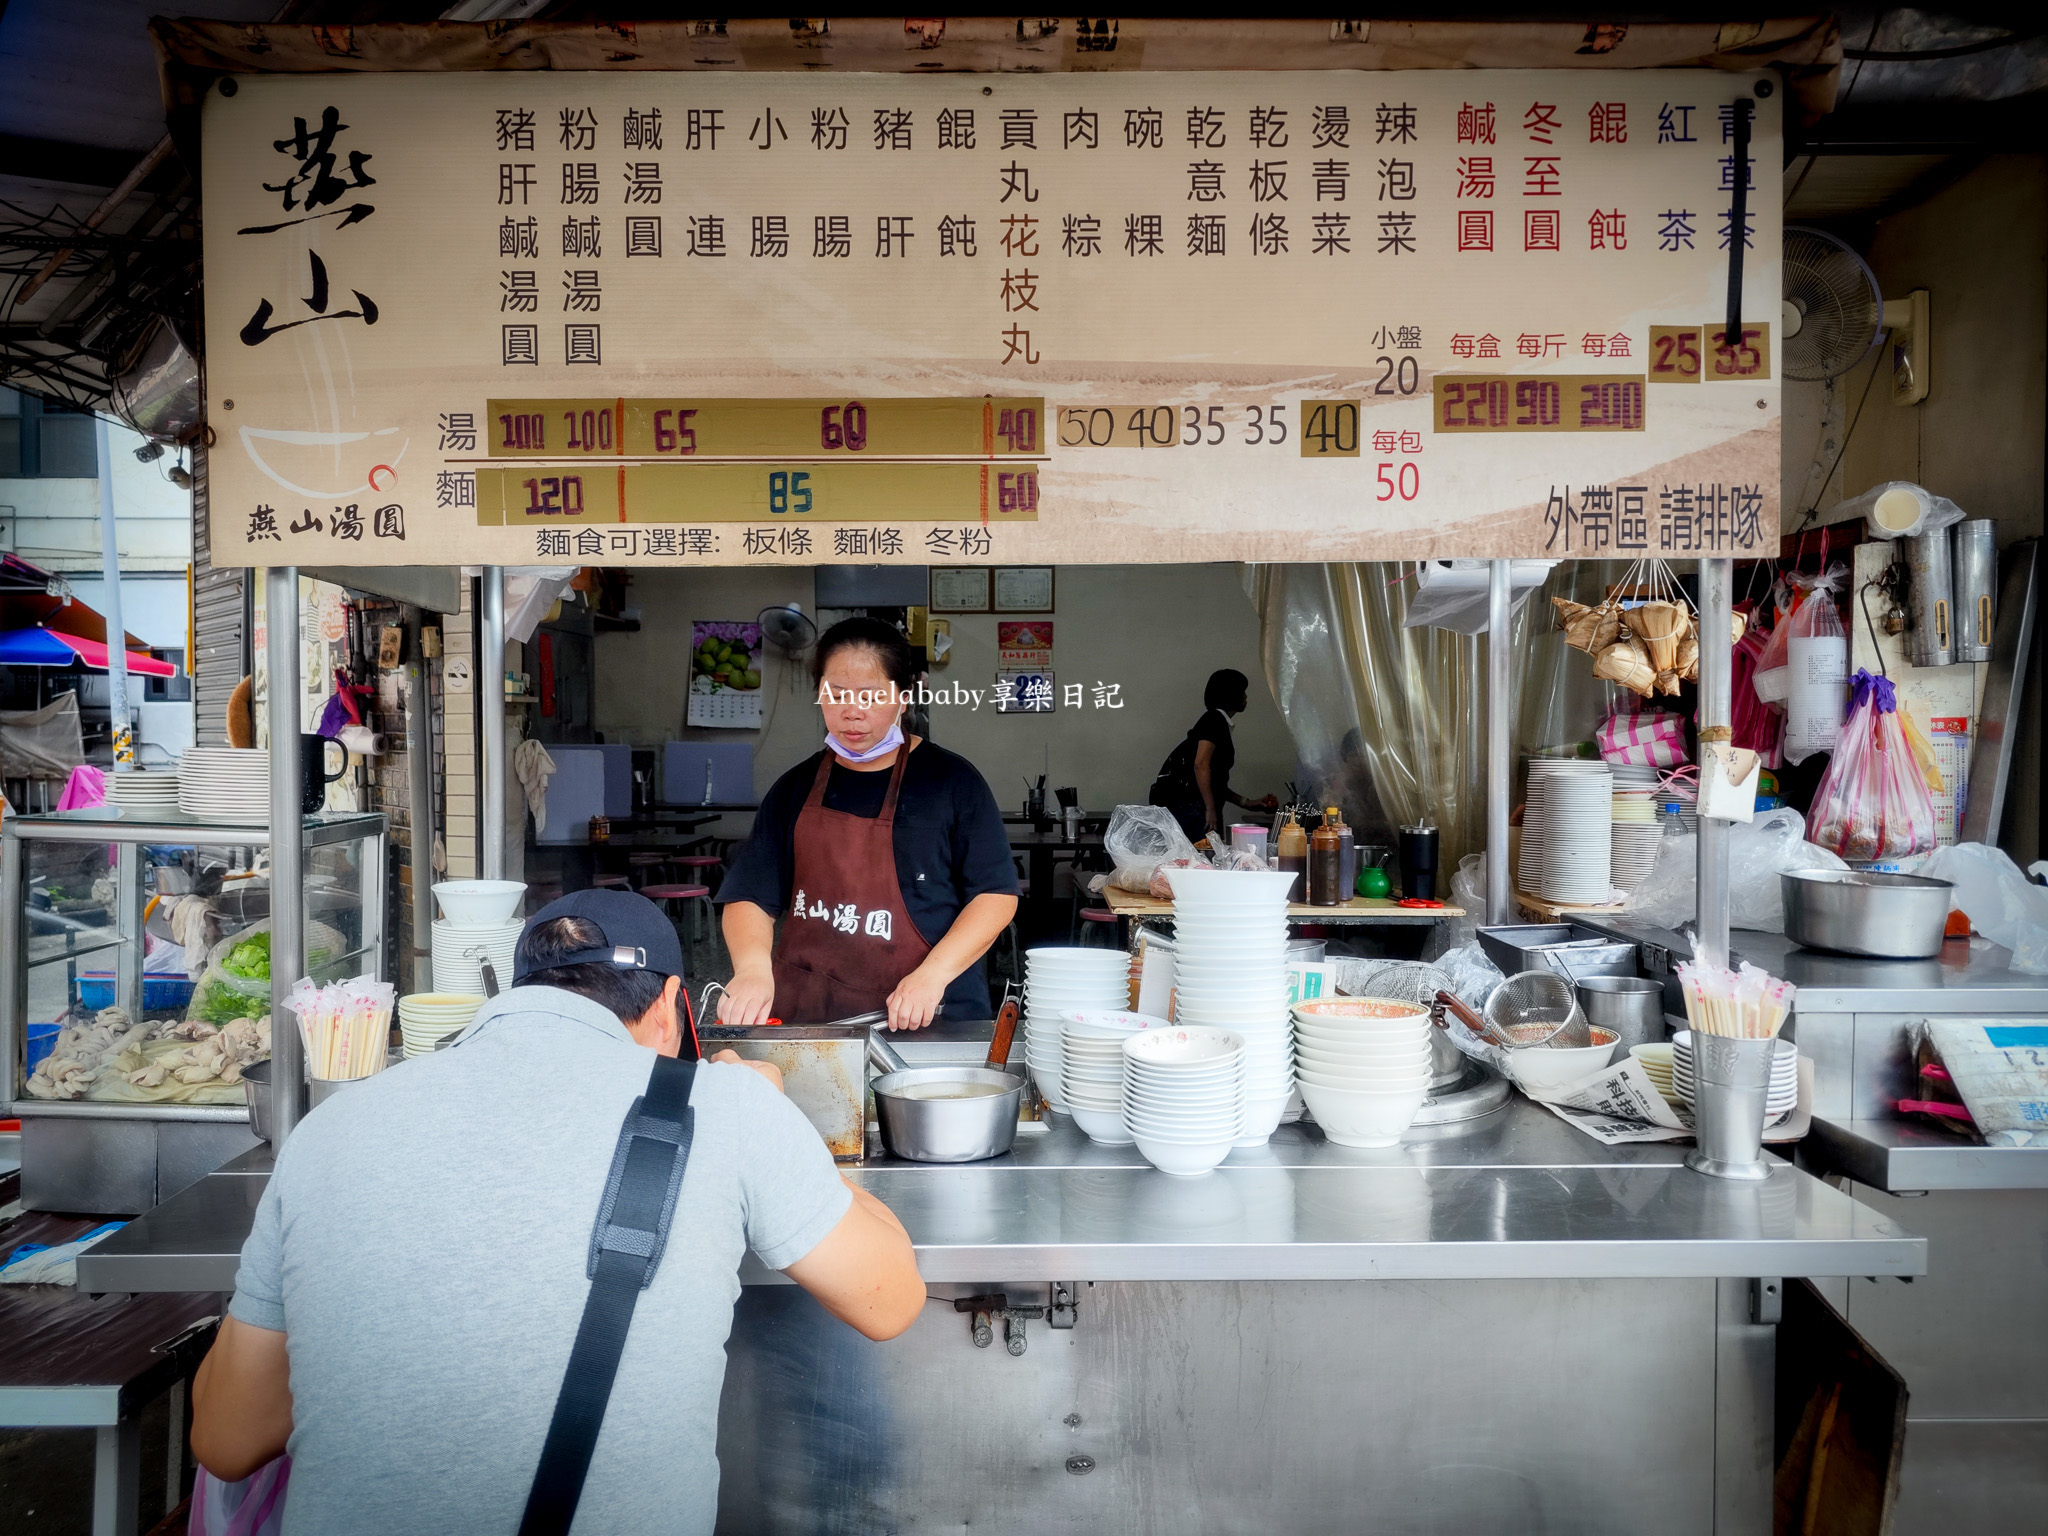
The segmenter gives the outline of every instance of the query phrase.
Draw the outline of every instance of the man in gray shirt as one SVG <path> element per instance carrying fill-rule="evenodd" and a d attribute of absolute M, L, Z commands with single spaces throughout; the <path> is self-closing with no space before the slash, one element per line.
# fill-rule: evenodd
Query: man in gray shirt
<path fill-rule="evenodd" d="M 682 951 L 667 918 L 637 894 L 593 890 L 562 899 L 529 921 L 518 950 L 518 984 L 486 1005 L 453 1046 L 386 1071 L 310 1113 L 280 1155 L 245 1245 L 228 1319 L 193 1385 L 194 1454 L 220 1478 L 240 1479 L 287 1449 L 293 1459 L 284 1530 L 292 1536 L 371 1532 L 516 1532 L 589 1288 L 585 1267 L 598 1205 L 624 1115 L 647 1087 L 654 1054 L 677 1055 L 687 1031 L 678 1016 Z M 716 1422 L 739 1265 L 748 1247 L 869 1338 L 893 1338 L 913 1323 L 926 1297 L 907 1235 L 886 1207 L 839 1176 L 818 1134 L 779 1091 L 779 1075 L 725 1051 L 694 1074 L 695 1133 L 663 1260 L 638 1303 L 576 1515 L 575 1532 L 711 1532 L 717 1503 Z M 622 945 L 625 964 L 553 963 Z"/>

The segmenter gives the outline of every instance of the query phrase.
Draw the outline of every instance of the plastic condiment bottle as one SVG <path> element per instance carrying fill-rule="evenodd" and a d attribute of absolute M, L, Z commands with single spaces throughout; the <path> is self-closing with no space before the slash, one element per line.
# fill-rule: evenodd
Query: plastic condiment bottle
<path fill-rule="evenodd" d="M 1276 842 L 1276 860 L 1279 869 L 1300 876 L 1304 875 L 1307 867 L 1308 841 L 1307 834 L 1291 813 L 1278 830 Z M 1289 891 L 1289 901 L 1300 901 L 1304 899 L 1302 880 L 1298 879 Z"/>
<path fill-rule="evenodd" d="M 1308 870 L 1308 904 L 1322 906 L 1339 906 L 1346 898 L 1342 880 L 1343 863 L 1342 840 L 1339 835 L 1340 811 L 1335 807 L 1327 807 L 1323 821 L 1309 837 Z"/>

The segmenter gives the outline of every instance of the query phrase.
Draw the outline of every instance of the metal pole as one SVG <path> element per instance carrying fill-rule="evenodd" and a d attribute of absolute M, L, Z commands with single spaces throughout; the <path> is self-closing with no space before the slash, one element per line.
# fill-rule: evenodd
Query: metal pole
<path fill-rule="evenodd" d="M 431 944 L 434 820 L 433 737 L 429 691 L 421 638 L 424 628 L 424 613 L 416 610 L 411 625 L 406 700 L 412 914 L 412 951 L 405 970 L 414 991 L 432 992 Z"/>
<path fill-rule="evenodd" d="M 1699 560 L 1700 652 L 1697 725 L 1702 733 L 1718 728 L 1725 730 L 1731 722 L 1732 621 L 1731 617 L 1732 561 L 1724 557 Z M 1699 947 L 1711 951 L 1719 964 L 1727 964 L 1730 926 L 1728 870 L 1730 823 L 1702 818 L 1697 823 L 1696 911 Z"/>
<path fill-rule="evenodd" d="M 293 1132 L 299 1119 L 304 1066 L 300 1033 L 283 1003 L 304 968 L 302 779 L 299 698 L 301 685 L 298 569 L 293 565 L 266 569 L 267 714 L 270 760 L 271 977 L 273 1121 L 277 1148 Z M 365 901 L 381 899 L 381 893 L 364 892 Z"/>
<path fill-rule="evenodd" d="M 474 682 L 481 704 L 482 753 L 481 825 L 478 832 L 481 878 L 496 880 L 504 877 L 506 754 L 504 578 L 503 567 L 485 566 L 481 581 L 481 636 Z"/>
<path fill-rule="evenodd" d="M 134 736 L 128 697 L 128 677 L 118 555 L 109 428 L 105 415 L 94 415 L 97 475 L 105 594 L 102 606 L 107 625 L 109 701 L 114 771 L 131 771 L 135 764 Z"/>
<path fill-rule="evenodd" d="M 1486 783 L 1486 920 L 1491 926 L 1513 922 L 1511 873 L 1509 869 L 1511 752 L 1510 727 L 1511 656 L 1509 631 L 1511 623 L 1511 561 L 1495 558 L 1490 564 L 1488 597 Z"/>

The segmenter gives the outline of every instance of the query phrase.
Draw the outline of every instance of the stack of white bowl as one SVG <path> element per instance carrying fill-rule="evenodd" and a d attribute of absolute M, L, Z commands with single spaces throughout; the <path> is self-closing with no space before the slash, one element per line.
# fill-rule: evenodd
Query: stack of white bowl
<path fill-rule="evenodd" d="M 1613 886 L 1630 893 L 1651 873 L 1663 838 L 1663 825 L 1657 820 L 1655 798 L 1659 770 L 1655 768 L 1613 764 L 1612 837 L 1610 877 Z"/>
<path fill-rule="evenodd" d="M 494 924 L 456 924 L 443 919 L 432 923 L 432 940 L 434 986 L 436 993 L 483 994 L 485 990 L 482 969 L 487 962 L 493 969 L 499 989 L 512 985 L 514 960 L 522 923 L 518 918 Z"/>
<path fill-rule="evenodd" d="M 1536 861 L 1534 893 L 1551 902 L 1574 904 L 1604 904 L 1610 895 L 1613 806 L 1612 773 L 1605 762 L 1540 758 L 1530 764 L 1530 785 L 1522 835 L 1521 873 L 1528 874 L 1533 831 Z"/>
<path fill-rule="evenodd" d="M 1268 1140 L 1281 1121 L 1294 1092 L 1294 1045 L 1287 991 L 1287 897 L 1293 876 L 1284 872 L 1177 869 L 1166 872 L 1174 893 L 1176 950 L 1175 1023 L 1232 1030 L 1246 1041 L 1245 1074 L 1246 1114 L 1238 1145 L 1254 1147 Z"/>
<path fill-rule="evenodd" d="M 1779 1038 L 1775 1044 L 1766 1102 L 1765 1123 L 1771 1124 L 1785 1117 L 1796 1107 L 1798 1087 L 1798 1051 L 1794 1041 Z M 1695 1105 L 1696 1083 L 1691 1030 L 1679 1030 L 1672 1037 L 1672 1084 L 1678 1098 L 1689 1108 Z"/>
<path fill-rule="evenodd" d="M 176 771 L 135 771 L 109 772 L 105 779 L 107 802 L 127 817 L 142 820 L 166 814 L 179 815 L 179 778 Z"/>
<path fill-rule="evenodd" d="M 1433 1070 L 1430 1009 L 1394 999 L 1338 998 L 1301 1003 L 1293 1010 L 1297 1043 L 1297 1077 L 1306 1106 L 1330 1141 L 1352 1147 L 1394 1147 L 1423 1105 Z"/>
<path fill-rule="evenodd" d="M 179 809 L 183 814 L 203 821 L 267 826 L 270 813 L 270 755 L 267 750 L 192 747 L 185 750 L 179 765 Z"/>
<path fill-rule="evenodd" d="M 1048 1107 L 1065 1110 L 1061 1079 L 1061 1027 L 1065 1014 L 1083 1011 L 1117 1012 L 1128 1004 L 1128 957 L 1123 950 L 1081 946 L 1043 946 L 1026 951 L 1026 992 L 1023 1024 L 1026 1065 Z"/>
<path fill-rule="evenodd" d="M 486 1000 L 480 992 L 473 994 L 424 993 L 401 998 L 397 1006 L 404 1055 L 407 1059 L 433 1051 L 446 1039 L 466 1028 Z"/>
<path fill-rule="evenodd" d="M 1122 1123 L 1124 1071 L 1123 1042 L 1133 1034 L 1149 1028 L 1171 1028 L 1166 1020 L 1134 1013 L 1084 1010 L 1067 1014 L 1061 1023 L 1061 1095 L 1064 1109 L 1090 1139 L 1105 1145 L 1130 1145 L 1133 1139 Z"/>
<path fill-rule="evenodd" d="M 1175 1024 L 1164 1029 L 1149 1029 L 1129 1036 L 1122 1044 L 1124 1056 L 1123 1122 L 1142 1156 L 1163 1172 L 1183 1176 L 1206 1174 L 1219 1164 L 1239 1140 L 1245 1102 L 1245 1042 L 1243 1036 L 1221 1028 Z"/>

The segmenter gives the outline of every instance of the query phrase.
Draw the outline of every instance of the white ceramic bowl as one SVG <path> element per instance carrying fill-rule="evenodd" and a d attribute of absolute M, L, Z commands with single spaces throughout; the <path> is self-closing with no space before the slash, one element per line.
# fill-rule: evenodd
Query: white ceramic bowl
<path fill-rule="evenodd" d="M 1177 907 L 1184 901 L 1193 906 L 1214 902 L 1218 904 L 1283 907 L 1298 875 L 1290 871 L 1232 871 L 1192 868 L 1175 868 L 1164 871 Z"/>
<path fill-rule="evenodd" d="M 1070 1111 L 1076 1125 L 1092 1140 L 1100 1144 L 1113 1146 L 1133 1144 L 1135 1137 L 1123 1124 L 1120 1109 L 1085 1108 L 1076 1103 Z"/>
<path fill-rule="evenodd" d="M 1386 1046 L 1348 1047 L 1333 1046 L 1320 1041 L 1303 1039 L 1296 1042 L 1296 1056 L 1303 1059 L 1315 1059 L 1334 1066 L 1355 1065 L 1373 1066 L 1406 1062 L 1429 1058 L 1434 1052 L 1434 1043 L 1426 1039 L 1415 1043 L 1405 1042 Z"/>
<path fill-rule="evenodd" d="M 1326 1021 L 1345 1020 L 1396 1021 L 1428 1016 L 1430 1009 L 1425 1006 L 1396 999 L 1365 997 L 1319 998 L 1295 1006 L 1296 1021 Z"/>
<path fill-rule="evenodd" d="M 450 922 L 466 925 L 486 925 L 506 922 L 514 918 L 527 888 L 523 882 L 498 880 L 461 880 L 435 883 L 431 889 L 443 915 Z"/>
<path fill-rule="evenodd" d="M 1243 1037 L 1225 1029 L 1202 1026 L 1177 1026 L 1168 1030 L 1150 1030 L 1131 1036 L 1123 1046 L 1127 1059 L 1143 1068 L 1187 1069 L 1222 1065 L 1241 1057 L 1245 1043 Z"/>
<path fill-rule="evenodd" d="M 1365 1148 L 1398 1146 L 1403 1132 L 1410 1126 L 1427 1096 L 1427 1084 L 1396 1092 L 1375 1092 L 1338 1089 L 1304 1082 L 1301 1088 L 1303 1099 L 1327 1138 L 1338 1145 Z"/>
<path fill-rule="evenodd" d="M 1426 1089 L 1433 1073 L 1427 1066 L 1419 1070 L 1399 1073 L 1351 1074 L 1328 1074 L 1309 1068 L 1296 1069 L 1296 1084 L 1341 1091 L 1380 1092 L 1405 1091 L 1419 1086 Z"/>
<path fill-rule="evenodd" d="M 1154 1167 L 1167 1174 L 1184 1177 L 1193 1177 L 1209 1173 L 1227 1157 L 1233 1145 L 1233 1140 L 1215 1140 L 1199 1143 L 1171 1142 L 1140 1135 L 1134 1138 L 1138 1150 Z"/>
<path fill-rule="evenodd" d="M 1609 1064 L 1620 1038 L 1615 1031 L 1595 1026 L 1590 1031 L 1595 1044 L 1582 1048 L 1529 1047 L 1507 1051 L 1506 1056 L 1508 1069 L 1519 1085 L 1530 1091 L 1553 1091 L 1579 1081 Z"/>
<path fill-rule="evenodd" d="M 1160 1017 L 1130 1011 L 1093 1009 L 1071 1011 L 1062 1016 L 1063 1024 L 1085 1026 L 1088 1032 L 1120 1036 L 1149 1029 L 1170 1027 L 1170 1021 Z"/>

